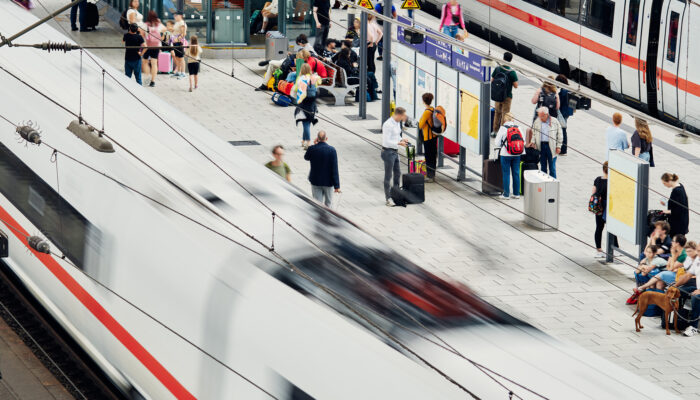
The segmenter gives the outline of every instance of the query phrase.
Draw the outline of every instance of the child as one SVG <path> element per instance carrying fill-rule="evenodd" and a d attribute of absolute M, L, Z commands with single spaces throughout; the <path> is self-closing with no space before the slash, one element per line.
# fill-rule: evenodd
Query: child
<path fill-rule="evenodd" d="M 176 11 L 175 16 L 175 22 L 173 28 L 174 35 L 172 37 L 172 45 L 175 47 L 173 56 L 175 60 L 174 65 L 174 74 L 172 75 L 179 79 L 185 76 L 184 72 L 185 66 L 183 45 L 186 41 L 186 36 L 187 26 L 184 21 L 182 13 Z"/>
<path fill-rule="evenodd" d="M 187 60 L 187 65 L 188 69 L 190 86 L 189 88 L 189 92 L 193 92 L 193 79 L 194 81 L 194 89 L 198 89 L 198 74 L 200 67 L 200 63 L 202 50 L 198 43 L 198 39 L 196 35 L 192 35 L 190 39 L 190 47 L 186 50 Z"/>
<path fill-rule="evenodd" d="M 647 282 L 653 277 L 659 273 L 659 267 L 665 267 L 668 262 L 656 254 L 659 249 L 657 245 L 648 245 L 644 251 L 645 258 L 640 263 L 635 272 L 635 279 L 637 283 L 637 286 L 641 286 Z"/>

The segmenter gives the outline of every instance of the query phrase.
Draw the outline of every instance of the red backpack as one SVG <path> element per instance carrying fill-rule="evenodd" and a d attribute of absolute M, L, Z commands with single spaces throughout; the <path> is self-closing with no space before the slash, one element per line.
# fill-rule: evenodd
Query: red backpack
<path fill-rule="evenodd" d="M 505 141 L 506 147 L 508 151 L 511 155 L 521 155 L 524 151 L 524 141 L 521 132 L 517 126 L 513 125 L 513 126 L 508 127 L 506 140 Z"/>

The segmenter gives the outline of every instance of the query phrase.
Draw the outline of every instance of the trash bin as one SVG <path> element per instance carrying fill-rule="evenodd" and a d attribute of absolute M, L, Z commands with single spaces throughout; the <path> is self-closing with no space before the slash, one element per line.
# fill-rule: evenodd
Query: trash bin
<path fill-rule="evenodd" d="M 278 60 L 284 58 L 288 49 L 289 44 L 287 39 L 285 35 L 278 31 L 270 31 L 266 33 L 265 48 L 265 56 L 266 60 Z"/>
<path fill-rule="evenodd" d="M 541 230 L 557 230 L 559 217 L 559 181 L 545 173 L 537 170 L 528 170 L 524 172 L 524 206 L 525 222 L 529 225 Z"/>

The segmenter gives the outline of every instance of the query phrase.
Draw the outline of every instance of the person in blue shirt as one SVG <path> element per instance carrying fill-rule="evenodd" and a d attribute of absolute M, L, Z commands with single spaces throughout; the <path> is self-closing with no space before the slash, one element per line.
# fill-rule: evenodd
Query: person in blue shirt
<path fill-rule="evenodd" d="M 622 123 L 622 115 L 618 112 L 614 113 L 612 118 L 613 122 L 613 126 L 608 127 L 606 131 L 606 161 L 609 157 L 610 150 L 624 150 L 630 147 L 627 139 L 626 134 L 620 127 Z"/>
<path fill-rule="evenodd" d="M 381 60 L 383 59 L 382 55 L 383 51 L 383 38 L 379 40 L 378 47 L 378 51 L 379 55 L 376 60 Z M 375 7 L 375 11 L 383 15 L 384 11 L 383 10 L 383 2 L 378 2 Z M 393 3 L 391 8 L 392 14 L 392 18 L 396 18 L 397 16 L 396 9 Z M 383 24 L 383 20 L 377 18 L 377 22 L 381 27 Z"/>
<path fill-rule="evenodd" d="M 314 145 L 309 147 L 304 156 L 304 159 L 310 162 L 309 182 L 311 183 L 313 198 L 320 202 L 324 202 L 327 207 L 331 207 L 333 188 L 336 193 L 340 193 L 338 166 L 338 160 L 335 148 L 327 144 L 327 135 L 325 131 L 319 131 Z"/>

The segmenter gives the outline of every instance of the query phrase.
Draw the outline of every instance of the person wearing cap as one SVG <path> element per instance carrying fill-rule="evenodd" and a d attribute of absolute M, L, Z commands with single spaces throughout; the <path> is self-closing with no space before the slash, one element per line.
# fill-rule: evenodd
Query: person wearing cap
<path fill-rule="evenodd" d="M 172 38 L 174 49 L 174 65 L 172 77 L 176 77 L 178 79 L 185 77 L 185 65 L 183 44 L 186 40 L 187 36 L 187 26 L 184 20 L 182 11 L 178 10 L 174 14 L 175 23 L 173 29 L 173 34 Z"/>
<path fill-rule="evenodd" d="M 143 47 L 145 43 L 143 36 L 138 33 L 139 29 L 136 23 L 129 24 L 129 31 L 123 35 L 123 42 L 126 48 L 125 53 L 125 75 L 130 78 L 134 73 L 136 81 L 140 86 L 142 84 L 141 75 L 141 58 L 144 51 Z"/>

